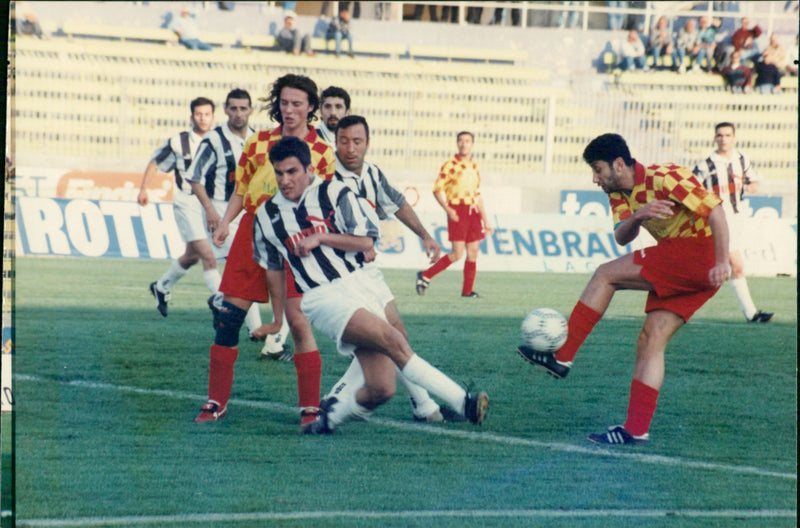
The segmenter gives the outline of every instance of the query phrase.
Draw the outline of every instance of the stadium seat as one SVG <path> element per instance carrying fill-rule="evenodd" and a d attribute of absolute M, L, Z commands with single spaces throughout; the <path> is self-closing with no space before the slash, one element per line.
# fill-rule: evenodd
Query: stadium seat
<path fill-rule="evenodd" d="M 449 61 L 457 60 L 462 61 L 483 62 L 487 63 L 494 62 L 517 64 L 523 63 L 527 61 L 527 53 L 523 50 L 508 50 L 478 49 L 459 47 L 416 45 L 410 45 L 408 51 L 410 58 L 415 59 L 437 59 Z"/>

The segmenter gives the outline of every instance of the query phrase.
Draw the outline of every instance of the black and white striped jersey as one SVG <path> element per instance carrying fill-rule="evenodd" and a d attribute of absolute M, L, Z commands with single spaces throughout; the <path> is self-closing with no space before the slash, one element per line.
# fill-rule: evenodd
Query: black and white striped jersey
<path fill-rule="evenodd" d="M 316 128 L 317 134 L 320 138 L 331 146 L 335 151 L 335 132 L 328 129 L 327 125 L 323 122 Z"/>
<path fill-rule="evenodd" d="M 250 127 L 244 139 L 232 132 L 226 123 L 207 133 L 200 144 L 189 172 L 191 181 L 203 185 L 209 198 L 216 200 L 228 201 L 235 188 L 235 172 L 247 138 L 256 132 Z"/>
<path fill-rule="evenodd" d="M 189 170 L 193 159 L 203 138 L 192 130 L 173 135 L 164 143 L 156 149 L 151 158 L 159 170 L 166 173 L 173 172 L 176 189 L 188 194 L 192 194 L 192 189 L 189 180 Z"/>
<path fill-rule="evenodd" d="M 395 213 L 406 201 L 405 196 L 390 184 L 379 167 L 368 162 L 364 161 L 361 176 L 344 167 L 337 155 L 336 160 L 336 170 L 334 178 L 343 183 L 356 193 L 360 197 L 366 200 L 376 210 L 378 217 L 382 220 Z"/>
<path fill-rule="evenodd" d="M 297 257 L 293 253 L 296 242 L 314 233 L 338 233 L 379 238 L 379 221 L 375 212 L 363 206 L 356 194 L 343 184 L 335 180 L 326 181 L 315 177 L 297 203 L 288 200 L 279 192 L 257 210 L 253 228 L 254 261 L 267 270 L 279 270 L 284 268 L 284 262 L 288 262 L 298 290 L 302 293 L 320 285 L 329 283 L 365 266 L 363 252 L 344 251 L 325 245 L 318 246 L 308 257 Z"/>

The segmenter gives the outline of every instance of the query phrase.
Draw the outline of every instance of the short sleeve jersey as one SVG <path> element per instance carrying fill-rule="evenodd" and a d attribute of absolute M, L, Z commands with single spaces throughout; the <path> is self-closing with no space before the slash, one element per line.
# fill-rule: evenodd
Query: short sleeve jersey
<path fill-rule="evenodd" d="M 736 206 L 743 196 L 744 186 L 759 180 L 759 176 L 752 165 L 748 157 L 739 151 L 734 151 L 730 157 L 724 157 L 715 151 L 707 158 L 696 165 L 693 172 L 697 179 L 708 189 L 714 192 L 722 201 L 725 208 L 731 212 L 737 212 Z"/>
<path fill-rule="evenodd" d="M 278 192 L 277 183 L 272 165 L 269 160 L 268 152 L 282 137 L 281 126 L 272 130 L 259 132 L 248 139 L 246 143 L 236 171 L 236 192 L 243 197 L 244 209 L 253 214 L 259 206 Z M 309 133 L 303 138 L 308 144 L 310 149 L 312 166 L 316 175 L 325 180 L 332 180 L 335 170 L 335 157 L 332 147 L 319 138 L 314 128 L 309 127 Z"/>
<path fill-rule="evenodd" d="M 472 159 L 456 154 L 442 166 L 434 185 L 433 192 L 444 191 L 448 204 L 455 205 L 471 205 L 476 203 L 479 193 L 480 177 L 477 165 Z"/>
<path fill-rule="evenodd" d="M 344 167 L 337 155 L 336 160 L 336 170 L 335 179 L 345 184 L 359 196 L 367 201 L 376 212 L 381 220 L 386 219 L 388 215 L 393 214 L 406 202 L 405 197 L 402 193 L 390 185 L 380 168 L 368 162 L 363 163 L 361 175 L 356 174 Z"/>
<path fill-rule="evenodd" d="M 214 200 L 228 201 L 233 191 L 235 184 L 234 178 L 237 164 L 243 150 L 245 139 L 233 133 L 227 125 L 222 125 L 215 128 L 204 137 L 198 149 L 190 170 L 190 178 L 192 182 L 201 183 L 205 188 L 208 197 Z M 248 128 L 246 136 L 252 136 L 255 132 L 252 128 Z"/>
<path fill-rule="evenodd" d="M 672 217 L 664 219 L 649 219 L 641 225 L 658 241 L 668 238 L 710 237 L 712 233 L 707 220 L 713 208 L 721 203 L 719 198 L 704 188 L 687 168 L 672 164 L 644 166 L 636 161 L 634 186 L 631 192 L 614 192 L 609 194 L 609 201 L 615 225 L 631 217 L 634 212 L 654 200 L 669 200 L 678 204 Z"/>
<path fill-rule="evenodd" d="M 183 132 L 171 137 L 152 154 L 151 161 L 157 166 L 158 170 L 165 172 L 174 171 L 174 178 L 177 189 L 187 194 L 192 194 L 192 189 L 189 180 L 189 170 L 193 159 L 203 138 L 193 131 L 185 132 L 188 143 L 188 151 L 184 153 L 184 147 L 182 138 Z"/>

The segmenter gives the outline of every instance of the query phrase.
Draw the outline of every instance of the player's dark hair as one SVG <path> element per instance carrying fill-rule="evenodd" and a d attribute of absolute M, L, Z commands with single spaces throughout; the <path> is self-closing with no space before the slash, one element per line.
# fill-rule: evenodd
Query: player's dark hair
<path fill-rule="evenodd" d="M 474 143 L 474 135 L 472 132 L 468 131 L 462 131 L 457 134 L 457 142 L 463 134 L 464 135 L 469 135 L 472 139 Z"/>
<path fill-rule="evenodd" d="M 275 81 L 268 96 L 258 99 L 266 104 L 270 118 L 283 125 L 283 120 L 280 109 L 280 95 L 283 88 L 287 87 L 297 89 L 306 92 L 311 109 L 308 115 L 307 122 L 309 124 L 316 119 L 315 114 L 319 108 L 319 100 L 317 87 L 313 80 L 305 76 L 294 74 L 286 74 Z"/>
<path fill-rule="evenodd" d="M 715 134 L 717 133 L 720 128 L 726 127 L 730 127 L 735 135 L 735 127 L 733 123 L 727 122 L 721 122 L 715 125 Z"/>
<path fill-rule="evenodd" d="M 246 90 L 238 88 L 234 88 L 236 89 L 231 90 L 226 97 L 225 103 L 225 107 L 227 107 L 231 99 L 248 99 L 248 105 L 252 106 L 252 102 L 250 94 Z"/>
<path fill-rule="evenodd" d="M 357 115 L 351 115 L 343 117 L 337 124 L 336 129 L 337 138 L 338 136 L 338 131 L 358 124 L 362 124 L 364 126 L 366 134 L 366 139 L 369 140 L 369 128 L 366 120 L 364 117 Z"/>
<path fill-rule="evenodd" d="M 627 145 L 621 135 L 608 133 L 597 137 L 588 144 L 583 153 L 583 158 L 587 164 L 591 164 L 596 161 L 605 161 L 610 165 L 620 156 L 627 166 L 632 166 L 634 162 Z"/>
<path fill-rule="evenodd" d="M 191 113 L 193 113 L 195 109 L 199 106 L 210 105 L 212 109 L 212 113 L 214 112 L 215 106 L 214 102 L 210 99 L 203 97 L 199 97 L 191 101 L 190 106 Z"/>
<path fill-rule="evenodd" d="M 302 139 L 292 136 L 286 136 L 279 140 L 269 151 L 269 159 L 272 164 L 279 162 L 291 157 L 296 157 L 304 168 L 311 165 L 311 156 L 308 144 Z"/>
<path fill-rule="evenodd" d="M 324 101 L 327 97 L 335 97 L 340 98 L 344 100 L 346 110 L 350 110 L 351 101 L 350 97 L 347 91 L 342 88 L 335 86 L 330 86 L 321 92 L 320 97 L 320 101 Z"/>

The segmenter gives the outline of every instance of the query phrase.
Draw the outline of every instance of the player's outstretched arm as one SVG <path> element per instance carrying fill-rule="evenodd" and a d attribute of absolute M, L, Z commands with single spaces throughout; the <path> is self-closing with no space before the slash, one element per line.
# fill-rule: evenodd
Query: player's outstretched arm
<path fill-rule="evenodd" d="M 146 206 L 149 201 L 147 191 L 147 182 L 157 171 L 157 167 L 155 163 L 151 160 L 148 164 L 143 174 L 143 175 L 137 200 L 141 206 Z"/>
<path fill-rule="evenodd" d="M 484 230 L 487 234 L 491 234 L 493 232 L 493 228 L 489 222 L 487 214 L 485 208 L 483 199 L 481 195 L 476 196 L 476 206 L 480 214 Z"/>
<path fill-rule="evenodd" d="M 220 223 L 220 219 L 219 215 L 214 207 L 212 202 L 208 195 L 204 186 L 200 183 L 193 181 L 191 183 L 192 189 L 195 195 L 200 202 L 206 213 L 206 220 L 208 229 L 212 232 L 217 229 Z"/>
<path fill-rule="evenodd" d="M 637 210 L 627 219 L 619 223 L 616 227 L 614 233 L 615 239 L 619 245 L 626 245 L 632 241 L 638 236 L 640 227 L 646 220 L 655 218 L 660 219 L 664 219 L 670 217 L 674 214 L 673 209 L 675 203 L 669 200 L 654 200 Z"/>
<path fill-rule="evenodd" d="M 315 233 L 298 241 L 295 246 L 293 252 L 296 256 L 303 257 L 310 255 L 312 250 L 322 245 L 326 245 L 344 251 L 364 252 L 372 248 L 374 244 L 374 239 L 370 236 L 359 236 L 341 233 Z"/>
<path fill-rule="evenodd" d="M 243 196 L 234 192 L 231 196 L 224 215 L 218 226 L 214 231 L 212 237 L 213 243 L 218 247 L 222 247 L 229 233 L 229 225 L 239 214 L 243 209 Z"/>
<path fill-rule="evenodd" d="M 714 240 L 715 254 L 716 265 L 709 272 L 709 281 L 714 286 L 720 286 L 730 277 L 731 271 L 729 253 L 729 234 L 728 227 L 724 212 L 721 205 L 716 205 L 707 219 L 711 228 Z"/>
<path fill-rule="evenodd" d="M 427 257 L 428 256 L 433 263 L 439 259 L 441 252 L 441 246 L 433 238 L 424 227 L 412 207 L 406 202 L 395 212 L 395 216 L 405 225 L 421 238 Z"/>

